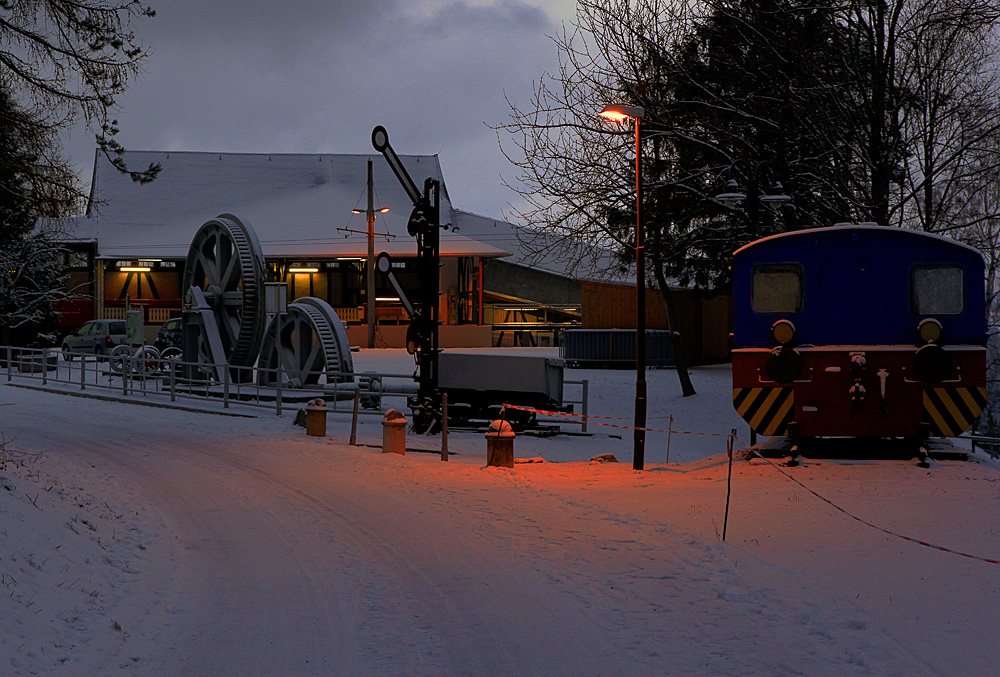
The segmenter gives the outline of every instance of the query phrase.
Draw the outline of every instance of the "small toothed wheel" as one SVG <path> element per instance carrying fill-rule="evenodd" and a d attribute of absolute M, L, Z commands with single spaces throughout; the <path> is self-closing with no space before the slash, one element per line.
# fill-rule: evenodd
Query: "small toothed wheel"
<path fill-rule="evenodd" d="M 327 384 L 353 382 L 353 364 L 346 332 L 335 310 L 323 300 L 311 297 L 303 297 L 289 304 L 285 314 L 274 319 L 266 331 L 260 357 L 258 382 L 262 385 L 275 385 L 279 363 L 283 374 L 283 385 L 300 386 L 317 384 L 323 375 Z"/>

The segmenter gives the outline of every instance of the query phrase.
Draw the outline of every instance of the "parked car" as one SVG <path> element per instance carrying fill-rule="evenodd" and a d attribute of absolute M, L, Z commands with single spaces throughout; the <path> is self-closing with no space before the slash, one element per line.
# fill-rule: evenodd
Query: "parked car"
<path fill-rule="evenodd" d="M 182 345 L 182 339 L 183 331 L 182 318 L 174 318 L 169 320 L 161 326 L 156 339 L 153 345 L 161 352 L 166 349 L 171 347 L 180 349 Z"/>
<path fill-rule="evenodd" d="M 67 359 L 72 359 L 71 353 L 83 353 L 99 355 L 109 354 L 117 346 L 126 343 L 126 322 L 122 320 L 113 320 L 104 319 L 88 321 L 73 333 L 63 338 L 62 349 L 66 354 Z"/>

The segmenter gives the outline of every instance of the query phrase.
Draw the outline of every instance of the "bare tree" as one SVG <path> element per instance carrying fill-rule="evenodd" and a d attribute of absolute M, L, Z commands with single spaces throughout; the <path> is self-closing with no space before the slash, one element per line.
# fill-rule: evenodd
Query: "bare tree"
<path fill-rule="evenodd" d="M 614 1 L 580 0 L 576 23 L 554 38 L 561 58 L 556 73 L 544 75 L 536 84 L 533 99 L 523 110 L 510 101 L 510 121 L 497 129 L 510 135 L 512 146 L 501 137 L 501 148 L 518 170 L 515 183 L 509 184 L 524 200 L 513 216 L 525 223 L 540 227 L 545 235 L 525 245 L 538 247 L 539 254 L 559 251 L 577 271 L 596 276 L 617 274 L 627 269 L 635 251 L 634 210 L 636 184 L 634 171 L 633 138 L 630 129 L 609 125 L 597 116 L 606 104 L 624 101 L 641 102 L 640 90 L 649 87 L 648 64 L 635 55 L 649 54 L 651 46 L 670 45 L 683 36 L 691 18 L 684 3 L 665 0 Z M 677 369 L 684 395 L 695 394 L 687 372 L 669 285 L 657 274 L 655 257 L 650 273 L 665 302 L 670 328 L 674 330 Z M 648 106 L 641 127 L 651 129 L 663 128 L 662 111 Z M 600 269 L 601 255 L 609 251 L 617 252 L 622 265 L 614 270 Z"/>
<path fill-rule="evenodd" d="M 829 8 L 802 7 L 782 0 L 720 0 L 706 3 L 647 0 L 581 0 L 575 25 L 555 40 L 561 56 L 560 70 L 540 80 L 530 105 L 522 109 L 512 104 L 510 122 L 502 128 L 515 139 L 507 155 L 520 170 L 517 177 L 525 206 L 514 215 L 548 234 L 560 233 L 568 240 L 596 244 L 617 250 L 623 262 L 631 260 L 634 249 L 634 160 L 629 131 L 602 126 L 595 114 L 607 103 L 622 101 L 643 106 L 645 225 L 650 273 L 663 298 L 679 356 L 683 356 L 670 286 L 678 284 L 723 291 L 730 285 L 729 256 L 740 245 L 793 223 L 788 213 L 784 225 L 750 203 L 747 209 L 728 210 L 714 198 L 729 177 L 755 185 L 764 181 L 761 169 L 766 167 L 770 181 L 800 179 L 797 217 L 818 219 L 851 203 L 828 174 L 842 142 L 816 133 L 816 111 L 828 111 L 840 80 L 831 85 L 831 54 L 842 37 Z M 678 371 L 685 394 L 694 392 L 682 363 Z M 842 128 L 840 121 L 825 118 L 824 124 Z"/>
<path fill-rule="evenodd" d="M 8 346 L 13 337 L 24 343 L 53 340 L 53 336 L 40 336 L 54 327 L 56 317 L 55 302 L 68 296 L 64 283 L 63 251 L 54 241 L 51 223 L 38 227 L 39 216 L 61 214 L 74 202 L 75 191 L 60 167 L 52 168 L 39 164 L 38 152 L 49 148 L 54 131 L 18 108 L 7 92 L 0 88 L 0 339 Z"/>
<path fill-rule="evenodd" d="M 974 226 L 979 220 L 994 220 L 998 214 L 984 209 L 992 200 L 976 200 L 976 193 L 990 185 L 1000 166 L 993 139 L 1000 133 L 1000 82 L 993 63 L 998 36 L 995 22 L 1000 16 L 1000 7 L 987 6 L 977 1 L 953 0 L 920 6 L 910 28 L 904 33 L 906 89 L 912 99 L 903 126 L 903 134 L 911 154 L 906 163 L 900 199 L 902 222 L 929 232 L 945 232 Z"/>
<path fill-rule="evenodd" d="M 69 126 L 82 116 L 91 130 L 95 131 L 97 144 L 119 170 L 129 173 L 136 182 L 150 181 L 160 169 L 154 164 L 142 171 L 130 171 L 121 156 L 124 150 L 114 138 L 119 129 L 112 113 L 116 106 L 116 97 L 126 90 L 129 80 L 140 72 L 146 51 L 135 36 L 132 24 L 135 18 L 154 16 L 155 12 L 145 3 L 135 0 L 0 0 L 0 86 L 16 99 L 33 123 L 54 130 Z M 39 181 L 50 180 L 61 190 L 69 174 L 55 142 L 39 154 Z M 86 196 L 77 188 L 78 199 Z"/>
<path fill-rule="evenodd" d="M 974 126 L 970 124 L 982 100 L 994 96 L 995 86 L 984 70 L 984 59 L 995 46 L 993 25 L 1000 16 L 1000 9 L 993 0 L 897 0 L 879 2 L 852 0 L 836 9 L 836 15 L 851 37 L 851 49 L 844 53 L 844 67 L 856 86 L 849 89 L 850 95 L 837 100 L 838 114 L 845 122 L 840 135 L 844 147 L 853 159 L 861 217 L 882 224 L 909 222 L 912 208 L 929 231 L 938 229 L 934 222 L 942 204 L 934 192 L 947 175 L 961 176 L 961 155 L 994 126 L 996 121 L 981 117 Z M 910 203 L 919 198 L 920 208 Z M 976 91 L 985 86 L 981 97 Z"/>
<path fill-rule="evenodd" d="M 6 243 L 0 250 L 0 337 L 3 345 L 10 345 L 13 336 L 26 343 L 39 342 L 43 346 L 58 340 L 58 335 L 46 333 L 53 325 L 56 316 L 55 303 L 70 296 L 62 283 L 65 273 L 63 258 L 64 250 L 45 233 L 38 232 L 25 238 Z"/>

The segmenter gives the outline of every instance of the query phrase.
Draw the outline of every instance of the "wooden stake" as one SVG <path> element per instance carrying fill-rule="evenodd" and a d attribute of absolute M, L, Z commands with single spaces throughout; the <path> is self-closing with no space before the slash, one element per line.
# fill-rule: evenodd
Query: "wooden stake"
<path fill-rule="evenodd" d="M 441 393 L 442 403 L 442 427 L 441 450 L 441 461 L 448 461 L 449 452 L 448 451 L 448 400 L 447 393 Z"/>
<path fill-rule="evenodd" d="M 727 495 L 725 508 L 724 523 L 722 535 L 722 540 L 725 541 L 726 537 L 731 490 L 732 463 L 733 457 L 733 443 L 737 430 L 732 428 L 731 434 L 727 439 L 727 448 L 729 465 L 727 483 Z"/>
<path fill-rule="evenodd" d="M 357 446 L 356 439 L 356 433 L 359 409 L 360 393 L 360 387 L 355 392 L 353 407 L 352 425 L 349 443 L 352 446 Z"/>

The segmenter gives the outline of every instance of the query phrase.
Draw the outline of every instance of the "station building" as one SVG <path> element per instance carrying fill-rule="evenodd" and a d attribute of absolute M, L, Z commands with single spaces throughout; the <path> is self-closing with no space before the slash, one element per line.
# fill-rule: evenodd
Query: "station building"
<path fill-rule="evenodd" d="M 295 154 L 129 151 L 125 159 L 134 168 L 156 163 L 163 167 L 155 181 L 140 185 L 116 169 L 101 152 L 96 152 L 90 196 L 85 214 L 65 224 L 70 280 L 77 298 L 62 304 L 62 324 L 68 329 L 94 318 L 124 318 L 126 306 L 143 311 L 147 335 L 151 340 L 161 324 L 182 314 L 184 267 L 193 238 L 203 224 L 223 214 L 232 214 L 256 231 L 266 260 L 268 282 L 286 282 L 288 301 L 310 295 L 327 301 L 346 325 L 351 345 L 366 345 L 369 307 L 375 313 L 377 347 L 405 346 L 406 313 L 393 288 L 378 274 L 373 304 L 366 298 L 368 163 L 372 163 L 375 251 L 391 254 L 400 284 L 415 288 L 416 241 L 406 231 L 412 203 L 381 154 Z M 584 271 L 575 257 L 551 253 L 541 259 L 532 254 L 544 234 L 454 208 L 436 155 L 401 155 L 401 161 L 418 187 L 429 177 L 440 182 L 440 281 L 441 347 L 508 345 L 557 345 L 562 329 L 581 327 L 634 327 L 634 313 L 622 311 L 632 307 L 632 283 L 620 277 L 618 283 L 606 281 L 613 263 L 608 256 L 592 255 Z M 679 307 L 689 334 L 701 345 L 702 324 L 719 324 L 715 315 L 704 321 L 701 301 L 686 302 L 683 291 Z M 649 328 L 666 325 L 656 294 L 649 294 Z M 703 358 L 697 348 L 694 361 L 718 361 L 714 347 Z"/>

